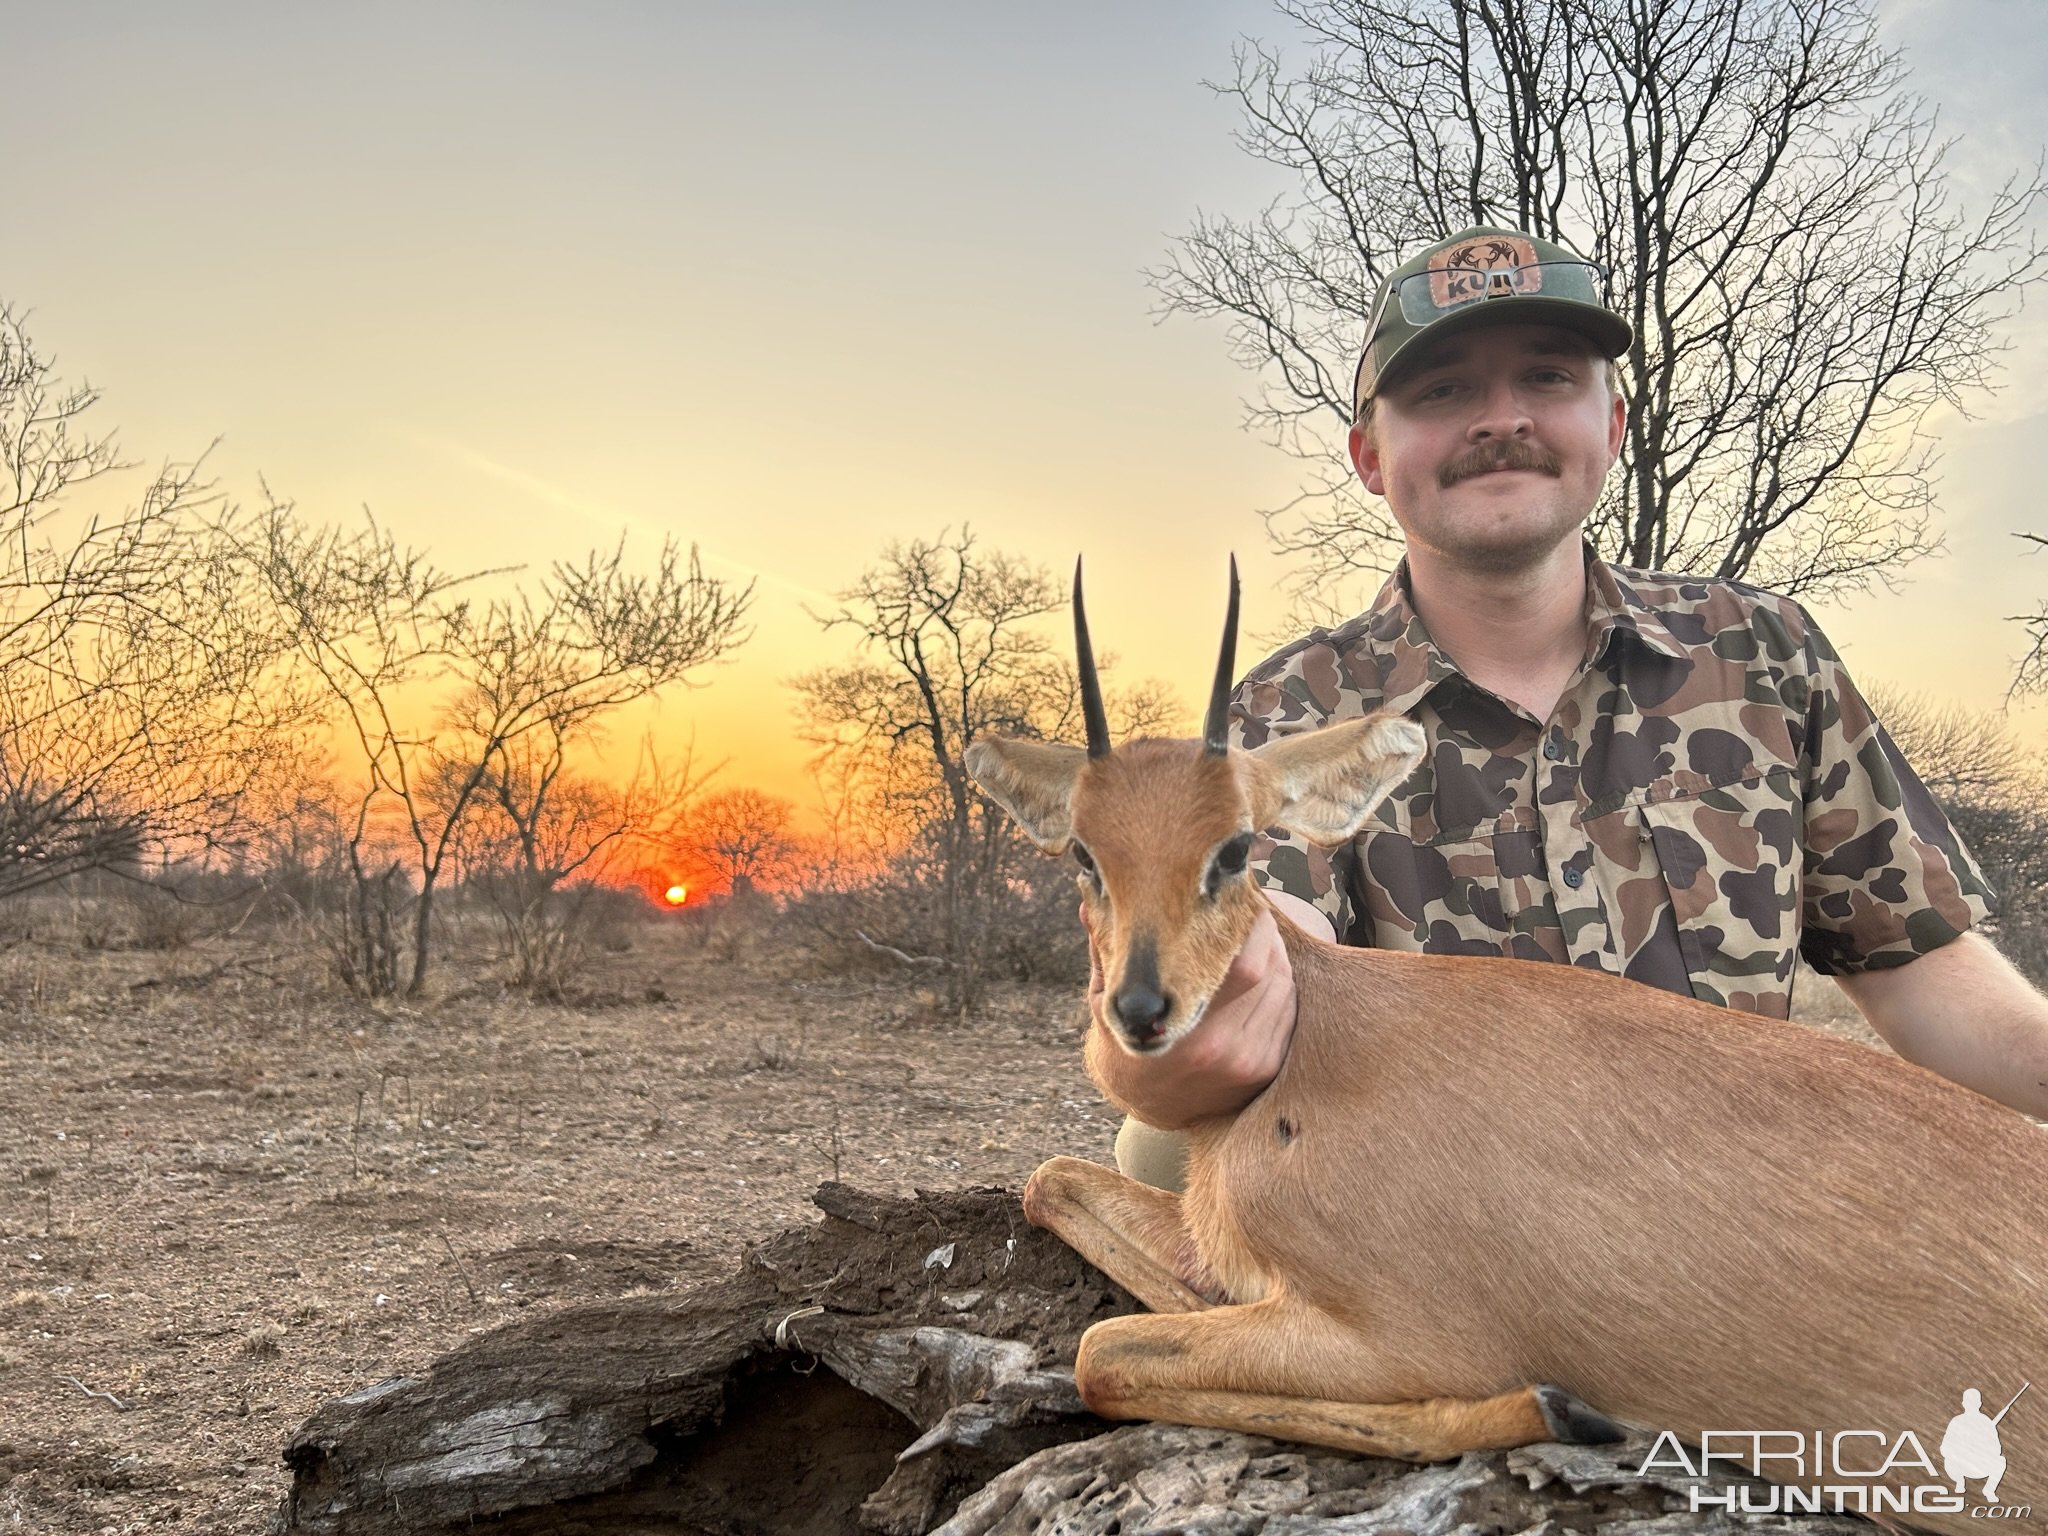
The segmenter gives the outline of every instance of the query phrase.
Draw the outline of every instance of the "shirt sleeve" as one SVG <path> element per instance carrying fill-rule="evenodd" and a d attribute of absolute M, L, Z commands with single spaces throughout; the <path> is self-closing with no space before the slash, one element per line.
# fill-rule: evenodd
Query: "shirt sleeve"
<path fill-rule="evenodd" d="M 1260 887 L 1282 891 L 1310 904 L 1330 920 L 1337 942 L 1350 942 L 1354 910 L 1352 893 L 1356 846 L 1350 841 L 1331 849 L 1308 841 L 1281 827 L 1264 828 L 1249 850 L 1248 866 Z M 1300 667 L 1285 651 L 1253 671 L 1233 693 L 1229 725 L 1231 744 L 1249 751 L 1276 737 L 1318 729 L 1329 716 L 1306 696 Z"/>
<path fill-rule="evenodd" d="M 1837 975 L 1898 966 L 1945 945 L 1990 915 L 1995 904 L 1991 888 L 1953 825 L 1879 722 L 1822 632 L 1802 611 L 1808 694 L 1804 702 L 1803 955 L 1816 971 Z"/>

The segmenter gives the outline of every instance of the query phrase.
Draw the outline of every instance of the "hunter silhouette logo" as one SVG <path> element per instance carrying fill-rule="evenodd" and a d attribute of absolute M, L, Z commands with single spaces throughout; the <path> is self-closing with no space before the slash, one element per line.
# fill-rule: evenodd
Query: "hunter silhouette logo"
<path fill-rule="evenodd" d="M 1966 1479 L 1984 1479 L 1982 1498 L 1995 1504 L 1997 1487 L 2007 1468 L 1997 1426 L 2031 1385 L 2030 1381 L 1993 1417 L 1981 1413 L 1981 1393 L 1975 1388 L 1966 1389 L 1962 1395 L 1963 1412 L 1952 1418 L 1939 1445 L 1945 1474 L 1953 1481 L 1956 1493 L 1964 1493 Z"/>
<path fill-rule="evenodd" d="M 1535 248 L 1529 240 L 1502 235 L 1465 241 L 1436 254 L 1430 261 L 1431 303 L 1441 311 L 1488 297 L 1495 290 L 1529 295 L 1541 291 L 1542 271 Z"/>
<path fill-rule="evenodd" d="M 2032 1386 L 2027 1381 L 1994 1416 L 1982 1412 L 1982 1395 L 1974 1386 L 1961 1392 L 1962 1411 L 1949 1420 L 1938 1446 L 1939 1466 L 1916 1432 L 1854 1429 L 1832 1431 L 1766 1430 L 1703 1430 L 1696 1458 L 1670 1431 L 1660 1433 L 1636 1474 L 1675 1473 L 1706 1480 L 1716 1478 L 1714 1463 L 1757 1473 L 1773 1486 L 1690 1487 L 1688 1496 L 1692 1512 L 1713 1508 L 1735 1513 L 1957 1514 L 1992 1520 L 2030 1520 L 2029 1506 L 1997 1504 L 1997 1491 L 2008 1467 L 1997 1427 Z M 1982 1480 L 1981 1502 L 1968 1499 L 1966 1483 Z"/>

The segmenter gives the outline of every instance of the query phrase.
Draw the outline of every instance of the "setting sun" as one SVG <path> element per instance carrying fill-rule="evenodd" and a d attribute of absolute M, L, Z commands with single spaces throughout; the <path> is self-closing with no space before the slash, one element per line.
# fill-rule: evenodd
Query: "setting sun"
<path fill-rule="evenodd" d="M 672 905 L 683 905 L 688 899 L 688 890 L 686 886 L 678 884 L 669 887 L 664 894 L 665 900 Z"/>

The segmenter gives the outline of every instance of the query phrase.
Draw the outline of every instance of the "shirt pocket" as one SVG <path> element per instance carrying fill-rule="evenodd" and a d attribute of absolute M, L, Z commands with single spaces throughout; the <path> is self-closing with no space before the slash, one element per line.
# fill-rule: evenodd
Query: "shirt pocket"
<path fill-rule="evenodd" d="M 1352 939 L 1377 948 L 1418 952 L 1565 960 L 1561 928 L 1544 879 L 1539 834 L 1529 827 L 1419 843 L 1397 830 L 1371 830 L 1356 839 L 1362 890 L 1354 894 L 1354 909 L 1363 916 Z"/>
<path fill-rule="evenodd" d="M 1781 766 L 1724 784 L 1695 789 L 1652 789 L 1640 806 L 1645 833 L 1657 857 L 1693 995 L 1705 1001 L 1785 1018 L 1800 937 L 1802 798 L 1797 773 Z"/>

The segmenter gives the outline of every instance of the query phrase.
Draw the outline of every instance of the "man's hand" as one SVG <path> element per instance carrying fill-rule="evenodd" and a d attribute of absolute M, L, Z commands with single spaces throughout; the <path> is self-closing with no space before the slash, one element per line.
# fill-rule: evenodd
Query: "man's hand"
<path fill-rule="evenodd" d="M 1164 1052 L 1138 1057 L 1114 1042 L 1102 1022 L 1105 984 L 1096 935 L 1089 923 L 1091 966 L 1089 1004 L 1092 1023 L 1085 1049 L 1087 1068 L 1112 1102 L 1145 1123 L 1163 1129 L 1180 1129 L 1204 1119 L 1235 1113 L 1265 1089 L 1283 1064 L 1295 1021 L 1296 1000 L 1291 966 L 1273 912 L 1262 912 L 1198 1024 Z M 1270 901 L 1302 929 L 1324 939 L 1330 936 L 1329 922 L 1313 906 L 1282 893 L 1267 892 Z M 1088 908 L 1083 904 L 1083 923 L 1089 924 Z"/>

